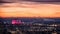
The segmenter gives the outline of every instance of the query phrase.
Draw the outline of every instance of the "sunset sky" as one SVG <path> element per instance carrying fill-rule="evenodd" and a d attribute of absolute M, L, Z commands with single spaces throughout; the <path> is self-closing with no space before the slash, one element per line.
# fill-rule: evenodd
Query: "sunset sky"
<path fill-rule="evenodd" d="M 7 3 L 0 5 L 0 17 L 60 17 L 60 4 L 49 4 L 37 3 L 27 3 L 29 4 L 23 3 L 24 4 L 20 3 Z"/>

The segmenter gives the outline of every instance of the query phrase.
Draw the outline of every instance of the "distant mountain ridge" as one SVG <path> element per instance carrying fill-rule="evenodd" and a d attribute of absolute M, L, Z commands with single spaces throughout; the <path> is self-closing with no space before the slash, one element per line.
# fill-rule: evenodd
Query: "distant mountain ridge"
<path fill-rule="evenodd" d="M 12 20 L 19 20 L 26 23 L 28 22 L 28 23 L 32 22 L 30 23 L 39 23 L 50 24 L 54 23 L 59 24 L 60 24 L 60 18 L 24 18 L 20 17 L 22 18 L 0 18 L 0 21 L 6 22 L 10 22 L 10 24 Z"/>

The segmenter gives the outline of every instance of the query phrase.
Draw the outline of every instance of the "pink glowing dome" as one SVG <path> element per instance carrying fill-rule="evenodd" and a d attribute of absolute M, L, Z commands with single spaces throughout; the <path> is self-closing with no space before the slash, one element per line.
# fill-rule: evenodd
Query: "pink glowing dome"
<path fill-rule="evenodd" d="M 12 24 L 22 24 L 22 22 L 21 21 L 13 20 L 12 19 Z"/>

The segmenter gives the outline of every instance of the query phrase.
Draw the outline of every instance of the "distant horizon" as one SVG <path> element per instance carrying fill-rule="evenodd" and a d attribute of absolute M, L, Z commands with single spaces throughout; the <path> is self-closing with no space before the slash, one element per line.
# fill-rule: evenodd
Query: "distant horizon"
<path fill-rule="evenodd" d="M 60 17 L 0 17 L 1 18 L 60 18 Z"/>

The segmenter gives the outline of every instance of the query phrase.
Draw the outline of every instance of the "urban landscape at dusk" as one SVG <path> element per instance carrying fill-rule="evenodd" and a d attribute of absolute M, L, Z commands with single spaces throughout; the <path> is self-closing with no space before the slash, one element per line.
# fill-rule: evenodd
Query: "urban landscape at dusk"
<path fill-rule="evenodd" d="M 0 34 L 60 34 L 60 0 L 0 0 Z"/>

